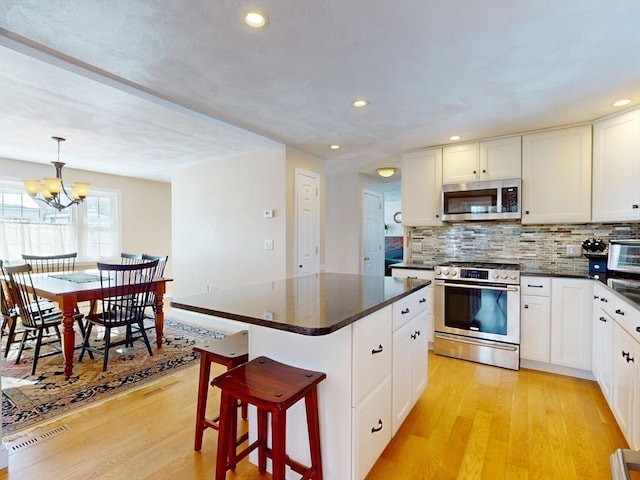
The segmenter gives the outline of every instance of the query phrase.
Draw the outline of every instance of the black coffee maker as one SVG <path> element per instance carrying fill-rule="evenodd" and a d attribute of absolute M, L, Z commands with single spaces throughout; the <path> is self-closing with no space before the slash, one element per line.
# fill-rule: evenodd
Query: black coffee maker
<path fill-rule="evenodd" d="M 582 246 L 584 252 L 584 256 L 589 260 L 589 274 L 597 278 L 607 272 L 607 244 L 601 239 L 594 239 L 587 239 L 583 241 Z"/>

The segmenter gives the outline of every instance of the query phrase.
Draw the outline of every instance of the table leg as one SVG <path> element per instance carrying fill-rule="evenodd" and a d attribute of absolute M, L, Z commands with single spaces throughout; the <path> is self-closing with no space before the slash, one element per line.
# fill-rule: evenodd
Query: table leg
<path fill-rule="evenodd" d="M 63 337 L 62 341 L 63 345 L 63 352 L 65 364 L 64 371 L 65 377 L 69 378 L 73 371 L 73 357 L 75 345 L 74 316 L 77 303 L 74 299 L 65 299 L 61 302 L 60 306 L 63 312 Z"/>
<path fill-rule="evenodd" d="M 156 283 L 155 300 L 156 298 L 155 319 L 156 340 L 157 348 L 161 348 L 162 344 L 163 334 L 164 319 L 163 304 L 163 298 L 165 291 L 165 282 L 160 282 Z"/>

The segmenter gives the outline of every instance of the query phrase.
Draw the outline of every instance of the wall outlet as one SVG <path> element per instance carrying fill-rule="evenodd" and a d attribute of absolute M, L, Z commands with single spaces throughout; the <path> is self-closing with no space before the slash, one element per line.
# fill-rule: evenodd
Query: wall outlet
<path fill-rule="evenodd" d="M 273 239 L 265 239 L 264 244 L 264 249 L 267 250 L 273 250 Z"/>
<path fill-rule="evenodd" d="M 274 214 L 274 211 L 270 209 L 266 210 L 264 210 L 263 215 L 264 218 L 273 218 Z"/>
<path fill-rule="evenodd" d="M 569 257 L 580 257 L 582 253 L 582 250 L 580 245 L 567 245 L 566 248 L 566 255 Z"/>

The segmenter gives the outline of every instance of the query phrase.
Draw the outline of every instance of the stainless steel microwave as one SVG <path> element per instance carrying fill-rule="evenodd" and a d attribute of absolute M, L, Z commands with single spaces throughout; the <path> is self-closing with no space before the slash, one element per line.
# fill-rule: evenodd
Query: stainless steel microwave
<path fill-rule="evenodd" d="M 507 179 L 505 180 L 484 181 L 458 184 L 442 185 L 442 221 L 480 220 L 521 219 L 521 179 Z"/>

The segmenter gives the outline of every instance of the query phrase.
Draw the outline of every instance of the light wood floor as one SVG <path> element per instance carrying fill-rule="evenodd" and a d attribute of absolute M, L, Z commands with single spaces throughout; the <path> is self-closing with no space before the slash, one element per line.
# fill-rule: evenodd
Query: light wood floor
<path fill-rule="evenodd" d="M 368 476 L 368 480 L 413 479 L 610 479 L 608 457 L 615 449 L 628 447 L 597 385 L 593 382 L 528 370 L 513 371 L 437 356 L 429 353 L 429 385 L 405 423 Z M 59 479 L 213 479 L 217 432 L 206 430 L 202 453 L 193 452 L 193 430 L 197 383 L 197 366 L 167 377 L 160 382 L 58 420 L 32 433 L 44 433 L 64 424 L 68 430 L 9 455 L 9 471 L 0 472 L 0 479 L 20 480 Z M 271 477 L 258 475 L 256 468 L 245 460 L 228 479 L 257 479 Z M 215 410 L 219 396 L 212 391 L 210 406 Z M 218 366 L 214 373 L 223 373 Z"/>

